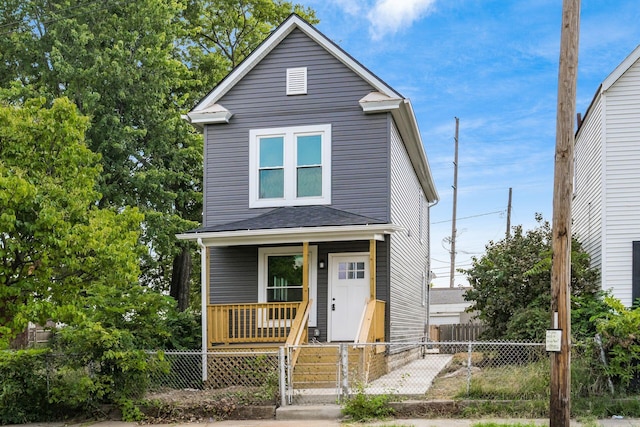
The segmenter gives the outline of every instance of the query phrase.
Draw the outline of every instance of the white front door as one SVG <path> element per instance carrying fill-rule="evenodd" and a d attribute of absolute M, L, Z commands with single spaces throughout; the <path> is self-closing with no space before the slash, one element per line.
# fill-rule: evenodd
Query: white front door
<path fill-rule="evenodd" d="M 370 295 L 369 254 L 329 254 L 329 308 L 329 341 L 355 341 L 363 312 Z"/>

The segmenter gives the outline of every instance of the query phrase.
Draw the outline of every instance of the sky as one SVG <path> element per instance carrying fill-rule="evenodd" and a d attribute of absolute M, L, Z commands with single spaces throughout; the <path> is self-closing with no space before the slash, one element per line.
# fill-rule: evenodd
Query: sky
<path fill-rule="evenodd" d="M 456 269 L 472 267 L 472 257 L 481 257 L 490 241 L 499 241 L 506 236 L 509 189 L 512 188 L 511 226 L 522 225 L 525 230 L 534 229 L 536 212 L 551 222 L 552 210 L 558 68 L 562 11 L 562 0 L 295 0 L 314 9 L 320 21 L 317 28 L 390 86 L 411 100 L 440 199 L 431 209 L 431 263 L 436 277 L 432 282 L 435 287 L 448 287 L 450 274 L 450 237 L 452 233 L 455 117 L 459 118 L 459 145 L 457 207 Z M 584 114 L 600 84 L 640 43 L 640 3 L 636 0 L 582 0 L 576 112 Z M 454 286 L 468 286 L 463 273 L 455 273 Z"/>

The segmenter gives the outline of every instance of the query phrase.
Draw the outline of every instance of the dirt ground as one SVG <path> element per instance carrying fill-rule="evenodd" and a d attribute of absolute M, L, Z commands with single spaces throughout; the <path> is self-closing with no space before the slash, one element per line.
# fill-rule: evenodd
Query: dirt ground
<path fill-rule="evenodd" d="M 140 409 L 148 417 L 147 424 L 174 422 L 196 422 L 200 421 L 209 422 L 227 419 L 236 419 L 245 417 L 247 412 L 251 412 L 253 417 L 262 418 L 261 414 L 272 415 L 275 408 L 275 397 L 270 398 L 258 389 L 254 389 L 243 387 L 232 387 L 223 389 L 198 390 L 194 389 L 174 390 L 149 394 L 145 398 L 146 404 Z"/>

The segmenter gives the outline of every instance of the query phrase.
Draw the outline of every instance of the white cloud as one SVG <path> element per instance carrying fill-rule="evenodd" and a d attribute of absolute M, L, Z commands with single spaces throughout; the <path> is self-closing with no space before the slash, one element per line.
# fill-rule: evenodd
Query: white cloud
<path fill-rule="evenodd" d="M 372 39 L 377 40 L 388 34 L 393 34 L 404 28 L 408 27 L 413 23 L 432 11 L 436 0 L 377 0 L 372 9 L 368 12 L 367 17 L 370 23 L 370 32 Z"/>
<path fill-rule="evenodd" d="M 367 6 L 360 0 L 331 0 L 328 2 L 338 7 L 348 14 L 354 16 L 361 14 L 363 6 Z"/>

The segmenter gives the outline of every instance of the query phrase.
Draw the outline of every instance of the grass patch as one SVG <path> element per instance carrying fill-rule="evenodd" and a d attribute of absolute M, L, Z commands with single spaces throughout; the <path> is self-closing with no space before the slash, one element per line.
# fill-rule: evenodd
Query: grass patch
<path fill-rule="evenodd" d="M 548 417 L 549 411 L 549 401 L 537 400 L 511 400 L 505 401 L 487 400 L 485 401 L 467 401 L 460 414 L 462 418 L 498 417 L 509 418 L 543 418 Z"/>
<path fill-rule="evenodd" d="M 546 360 L 521 366 L 506 366 L 483 369 L 472 376 L 468 395 L 466 389 L 460 392 L 455 398 L 483 399 L 518 400 L 544 399 L 549 397 L 549 366 Z"/>
<path fill-rule="evenodd" d="M 601 419 L 610 418 L 615 415 L 634 418 L 640 416 L 640 399 L 638 396 L 626 398 L 616 398 L 609 396 L 607 397 L 599 396 L 584 398 L 572 398 L 571 407 L 572 416 L 577 417 L 592 417 Z"/>
<path fill-rule="evenodd" d="M 472 366 L 471 380 L 468 385 L 468 371 L 465 365 L 467 359 L 465 354 L 459 354 L 454 356 L 451 363 L 436 379 L 426 395 L 426 399 L 445 399 L 450 400 L 477 399 L 518 400 L 548 399 L 549 393 L 549 365 L 547 360 L 542 360 L 524 365 L 511 365 L 479 368 Z M 482 361 L 481 357 L 474 353 L 473 357 L 477 363 Z"/>

